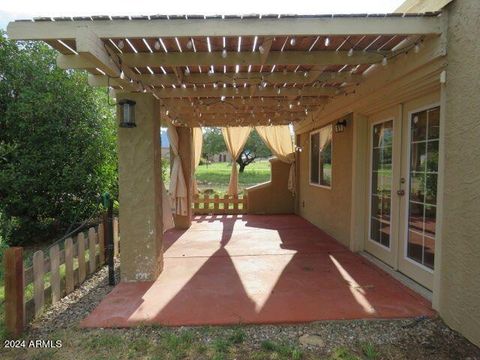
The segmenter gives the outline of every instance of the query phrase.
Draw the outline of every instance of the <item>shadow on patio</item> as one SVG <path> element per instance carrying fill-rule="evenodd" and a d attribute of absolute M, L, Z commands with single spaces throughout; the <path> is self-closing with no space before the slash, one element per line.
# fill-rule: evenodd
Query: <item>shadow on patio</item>
<path fill-rule="evenodd" d="M 351 252 L 337 241 L 305 220 L 294 215 L 257 216 L 253 215 L 196 216 L 191 228 L 186 231 L 172 230 L 166 233 L 164 271 L 155 282 L 119 284 L 80 325 L 86 327 L 121 327 L 150 323 L 166 325 L 203 325 L 253 323 L 288 323 L 321 320 L 377 318 L 403 318 L 434 314 L 427 301 L 360 256 Z"/>

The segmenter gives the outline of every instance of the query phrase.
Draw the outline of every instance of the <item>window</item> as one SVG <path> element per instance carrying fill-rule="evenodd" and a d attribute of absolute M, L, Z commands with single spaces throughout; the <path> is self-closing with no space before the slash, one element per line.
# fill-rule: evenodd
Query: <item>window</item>
<path fill-rule="evenodd" d="M 310 184 L 323 186 L 327 187 L 331 187 L 332 167 L 332 126 L 328 125 L 310 134 Z"/>

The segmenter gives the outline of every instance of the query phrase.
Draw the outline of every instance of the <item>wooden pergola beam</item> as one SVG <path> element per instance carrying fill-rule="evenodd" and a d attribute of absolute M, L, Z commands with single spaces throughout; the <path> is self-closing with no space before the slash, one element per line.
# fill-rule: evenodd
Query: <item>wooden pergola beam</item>
<path fill-rule="evenodd" d="M 383 59 L 383 55 L 375 52 L 369 52 L 357 51 L 350 55 L 345 51 L 270 51 L 267 57 L 259 52 L 235 52 L 229 53 L 224 59 L 221 52 L 173 53 L 125 53 L 120 55 L 123 64 L 133 67 L 137 67 L 152 66 L 156 67 L 163 66 L 208 66 L 212 65 L 217 66 L 233 66 L 238 65 L 242 66 L 255 65 L 321 65 L 368 64 L 379 63 Z M 77 55 L 64 55 L 67 57 L 74 57 Z"/>
<path fill-rule="evenodd" d="M 99 38 L 89 29 L 85 27 L 77 28 L 76 40 L 78 56 L 82 60 L 83 59 L 91 64 L 90 68 L 98 68 L 111 77 L 118 77 L 120 74 L 120 70 L 111 58 L 105 49 L 103 41 Z"/>
<path fill-rule="evenodd" d="M 197 100 L 191 101 L 184 99 L 163 99 L 161 104 L 165 107 L 170 109 L 193 108 L 205 109 L 208 107 L 212 109 L 219 109 L 222 111 L 224 109 L 246 108 L 277 107 L 279 103 L 281 107 L 289 107 L 290 104 L 296 106 L 297 102 L 300 101 L 301 106 L 322 106 L 328 102 L 328 98 L 324 97 L 320 97 L 302 98 L 293 102 L 287 99 L 281 97 L 276 99 L 265 97 L 267 98 L 257 98 L 255 97 L 242 99 L 237 97 L 235 98 L 228 98 L 221 102 L 218 98 L 212 99 L 205 99 L 200 102 Z"/>
<path fill-rule="evenodd" d="M 204 88 L 199 88 L 195 89 L 191 88 L 161 89 L 156 90 L 155 93 L 159 98 L 176 98 L 199 97 L 211 97 L 218 98 L 223 96 L 228 97 L 246 97 L 251 96 L 250 89 L 248 88 L 225 88 L 221 87 L 216 89 Z M 253 96 L 260 97 L 282 97 L 295 98 L 301 96 L 334 96 L 340 93 L 341 91 L 335 88 L 319 87 L 311 87 L 302 89 L 290 88 L 282 88 L 280 94 L 278 94 L 277 89 L 270 88 L 266 88 L 256 92 Z"/>
<path fill-rule="evenodd" d="M 99 38 L 142 38 L 175 37 L 220 36 L 275 36 L 290 35 L 294 36 L 379 35 L 415 35 L 440 34 L 443 30 L 442 26 L 443 20 L 441 16 L 372 16 L 358 15 L 360 16 L 330 17 L 261 18 L 227 19 L 183 19 L 169 20 L 158 19 L 144 20 L 122 20 L 68 21 L 10 22 L 7 27 L 7 32 L 10 39 L 21 40 L 37 40 L 76 39 L 76 27 L 89 27 Z"/>
<path fill-rule="evenodd" d="M 280 72 L 248 73 L 217 73 L 210 75 L 203 73 L 197 73 L 182 77 L 185 84 L 202 84 L 225 83 L 230 84 L 235 83 L 239 84 L 258 85 L 263 79 L 270 84 L 290 84 L 294 83 L 301 84 L 308 84 L 315 81 L 326 82 L 337 82 L 356 83 L 362 81 L 362 76 L 353 74 L 349 72 L 331 72 L 309 71 L 307 76 L 302 72 L 288 73 L 284 74 Z M 169 86 L 178 84 L 178 79 L 176 75 L 170 74 L 145 74 L 138 75 L 138 79 L 145 85 L 159 86 L 164 85 Z M 107 86 L 108 80 L 106 76 L 91 74 L 88 79 L 90 86 Z M 112 78 L 108 83 L 112 86 L 120 85 L 116 78 Z"/>
<path fill-rule="evenodd" d="M 232 53 L 225 58 L 222 57 L 221 52 L 205 53 L 200 53 L 125 53 L 119 55 L 122 60 L 122 64 L 131 67 L 144 67 L 148 66 L 152 67 L 169 66 L 173 67 L 186 66 L 221 66 L 225 65 L 230 66 L 235 66 L 262 65 L 263 55 L 259 53 L 248 52 Z M 381 62 L 383 58 L 383 54 L 379 53 L 371 53 L 359 51 L 349 56 L 348 51 L 316 51 L 312 52 L 290 51 L 286 52 L 276 51 L 270 53 L 268 57 L 265 61 L 264 65 L 314 65 L 315 66 L 372 64 Z M 96 68 L 95 63 L 83 58 L 81 55 L 66 55 L 60 54 L 57 59 L 58 66 L 64 69 L 83 69 Z"/>

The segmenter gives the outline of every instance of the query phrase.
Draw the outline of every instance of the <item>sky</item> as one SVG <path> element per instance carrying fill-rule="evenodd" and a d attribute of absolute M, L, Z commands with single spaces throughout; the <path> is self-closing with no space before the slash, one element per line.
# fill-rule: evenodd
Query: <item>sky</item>
<path fill-rule="evenodd" d="M 16 19 L 28 19 L 41 16 L 55 17 L 68 16 L 107 15 L 121 15 L 190 14 L 210 15 L 218 14 L 325 14 L 340 13 L 344 14 L 357 13 L 385 13 L 392 12 L 405 0 L 277 0 L 240 0 L 236 1 L 226 0 L 176 0 L 172 1 L 150 0 L 123 1 L 117 0 L 86 0 L 76 1 L 54 0 L 0 0 L 0 29 L 5 29 L 8 23 Z"/>

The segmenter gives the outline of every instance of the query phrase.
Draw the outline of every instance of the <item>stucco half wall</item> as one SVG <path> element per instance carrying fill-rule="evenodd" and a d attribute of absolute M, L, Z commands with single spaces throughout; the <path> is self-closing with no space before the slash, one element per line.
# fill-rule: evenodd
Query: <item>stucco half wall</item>
<path fill-rule="evenodd" d="M 248 214 L 290 214 L 294 212 L 294 202 L 295 198 L 293 193 L 288 188 L 288 182 L 290 167 L 291 165 L 281 161 L 276 158 L 270 159 L 271 171 L 271 180 L 268 182 L 256 185 L 247 189 L 246 188 L 248 199 Z"/>

